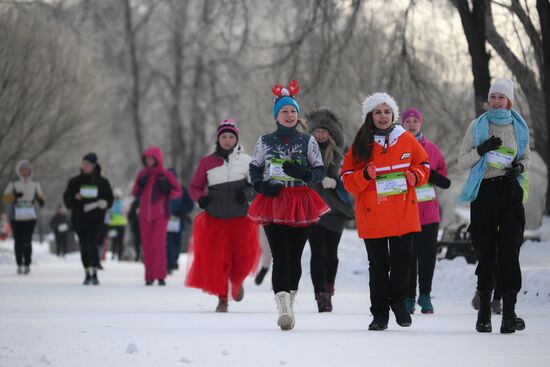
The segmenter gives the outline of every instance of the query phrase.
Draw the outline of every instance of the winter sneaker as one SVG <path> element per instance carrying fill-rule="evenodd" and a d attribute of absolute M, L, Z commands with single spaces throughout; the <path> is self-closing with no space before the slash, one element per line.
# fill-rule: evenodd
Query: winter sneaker
<path fill-rule="evenodd" d="M 91 276 L 91 284 L 94 285 L 99 285 L 99 281 L 97 276 L 97 272 L 96 269 L 93 269 Z"/>
<path fill-rule="evenodd" d="M 217 306 L 215 312 L 220 313 L 227 313 L 228 311 L 228 300 L 225 298 L 219 297 L 219 301 Z"/>
<path fill-rule="evenodd" d="M 388 326 L 389 317 L 389 313 L 385 313 L 380 315 L 375 315 L 373 316 L 373 320 L 369 325 L 368 329 L 371 331 L 379 331 L 386 330 Z"/>
<path fill-rule="evenodd" d="M 23 266 L 18 266 L 17 269 L 17 274 L 23 274 L 24 271 Z"/>
<path fill-rule="evenodd" d="M 158 285 L 161 286 L 165 286 L 166 284 L 165 279 L 158 279 Z"/>
<path fill-rule="evenodd" d="M 244 292 L 244 288 L 241 286 L 238 291 L 237 295 L 234 296 L 234 300 L 237 302 L 241 302 L 243 300 L 245 291 Z"/>
<path fill-rule="evenodd" d="M 490 305 L 491 293 L 487 293 L 475 292 L 479 294 L 480 303 L 479 305 L 478 316 L 476 324 L 476 330 L 481 333 L 488 333 L 492 332 L 491 315 L 491 309 Z"/>
<path fill-rule="evenodd" d="M 146 280 L 145 283 L 146 286 L 152 286 L 154 282 L 153 280 Z"/>
<path fill-rule="evenodd" d="M 405 301 L 405 307 L 410 314 L 414 314 L 415 310 L 415 306 L 416 302 L 414 298 L 406 298 Z"/>
<path fill-rule="evenodd" d="M 326 283 L 325 286 L 326 292 L 327 292 L 331 295 L 329 296 L 334 296 L 335 290 L 335 284 L 333 283 Z"/>
<path fill-rule="evenodd" d="M 318 308 L 318 312 L 321 313 L 326 312 L 330 312 L 333 310 L 330 306 L 330 294 L 326 292 L 319 292 L 315 294 L 315 298 L 317 302 Z"/>
<path fill-rule="evenodd" d="M 430 294 L 420 294 L 419 296 L 418 303 L 421 307 L 421 313 L 426 314 L 433 314 L 434 310 L 433 306 L 431 302 L 431 298 Z"/>
<path fill-rule="evenodd" d="M 262 267 L 258 273 L 255 278 L 255 284 L 257 285 L 261 285 L 269 269 L 267 268 Z"/>
<path fill-rule="evenodd" d="M 516 331 L 521 331 L 525 329 L 525 323 L 523 319 L 518 317 L 517 316 L 514 311 L 513 314 L 504 318 L 503 316 L 502 321 L 501 327 L 500 329 L 500 333 L 504 334 L 513 333 Z"/>
<path fill-rule="evenodd" d="M 90 285 L 92 282 L 92 273 L 90 268 L 87 268 L 85 271 L 86 276 L 85 277 L 85 281 L 84 279 L 83 285 Z"/>
<path fill-rule="evenodd" d="M 404 300 L 403 302 L 395 303 L 391 305 L 391 308 L 395 316 L 397 324 L 402 327 L 407 327 L 411 326 L 412 322 L 411 316 L 409 312 L 406 310 Z"/>
<path fill-rule="evenodd" d="M 473 298 L 472 299 L 471 304 L 474 309 L 475 310 L 479 310 L 480 304 L 480 295 L 478 291 L 476 289 L 476 291 Z"/>
<path fill-rule="evenodd" d="M 502 305 L 500 300 L 495 300 L 494 298 L 491 302 L 491 309 L 493 314 L 495 314 L 500 315 L 502 312 Z"/>
<path fill-rule="evenodd" d="M 27 275 L 30 273 L 30 267 L 31 266 L 28 265 L 24 266 L 23 271 L 24 274 Z"/>
<path fill-rule="evenodd" d="M 277 323 L 281 330 L 291 330 L 294 326 L 295 322 L 294 317 L 292 312 L 291 301 L 291 296 L 289 292 L 282 291 L 275 294 L 275 298 L 279 316 Z"/>

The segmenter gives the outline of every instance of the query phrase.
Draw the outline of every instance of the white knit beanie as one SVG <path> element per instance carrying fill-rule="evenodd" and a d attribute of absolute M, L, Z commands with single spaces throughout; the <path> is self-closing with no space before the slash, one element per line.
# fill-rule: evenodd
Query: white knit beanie
<path fill-rule="evenodd" d="M 385 104 L 389 106 L 392 110 L 393 114 L 393 123 L 399 122 L 399 108 L 395 100 L 388 94 L 379 92 L 380 93 L 375 93 L 369 96 L 363 101 L 362 108 L 362 121 L 364 122 L 367 115 L 370 112 L 377 106 L 381 104 Z"/>
<path fill-rule="evenodd" d="M 505 95 L 509 99 L 512 104 L 514 103 L 514 83 L 512 80 L 505 78 L 497 78 L 491 86 L 489 92 L 489 97 L 493 93 L 499 93 Z"/>

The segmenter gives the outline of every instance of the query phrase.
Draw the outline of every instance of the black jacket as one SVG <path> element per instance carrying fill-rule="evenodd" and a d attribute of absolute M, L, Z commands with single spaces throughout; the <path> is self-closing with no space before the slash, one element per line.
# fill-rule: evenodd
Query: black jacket
<path fill-rule="evenodd" d="M 311 183 L 309 186 L 315 190 L 323 199 L 331 209 L 331 211 L 323 216 L 321 218 L 316 224 L 335 232 L 341 233 L 347 220 L 354 219 L 355 215 L 353 206 L 341 199 L 337 192 L 338 187 L 335 189 L 327 189 L 323 188 L 322 183 Z M 334 164 L 330 164 L 326 169 L 326 176 L 334 179 L 338 182 L 338 186 L 343 184 L 339 180 L 339 167 Z M 341 162 L 341 155 L 335 159 L 339 162 Z"/>
<path fill-rule="evenodd" d="M 71 210 L 71 221 L 73 230 L 77 231 L 96 230 L 100 230 L 104 223 L 106 210 L 98 208 L 92 210 L 88 212 L 84 212 L 84 205 L 103 199 L 107 201 L 107 208 L 111 208 L 113 201 L 113 195 L 111 186 L 108 180 L 101 175 L 101 167 L 98 165 L 93 175 L 86 175 L 82 173 L 72 178 L 69 182 L 63 197 L 65 206 Z M 97 186 L 98 192 L 97 198 L 79 200 L 74 197 L 79 193 L 82 186 L 89 186 Z"/>

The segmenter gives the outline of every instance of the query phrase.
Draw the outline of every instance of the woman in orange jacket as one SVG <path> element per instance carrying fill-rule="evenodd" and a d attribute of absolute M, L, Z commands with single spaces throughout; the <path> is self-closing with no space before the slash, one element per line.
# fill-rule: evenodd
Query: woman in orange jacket
<path fill-rule="evenodd" d="M 374 318 L 368 330 L 383 330 L 387 328 L 390 307 L 394 313 L 398 324 L 403 327 L 411 326 L 411 316 L 406 310 L 404 303 L 407 294 L 412 253 L 413 233 L 421 231 L 418 206 L 414 187 L 423 185 L 427 182 L 430 171 L 427 154 L 415 137 L 394 123 L 399 119 L 399 109 L 393 98 L 385 93 L 375 93 L 364 100 L 362 108 L 363 124 L 357 133 L 353 143 L 344 160 L 341 175 L 345 188 L 355 197 L 358 234 L 365 242 L 369 263 L 371 310 Z"/>

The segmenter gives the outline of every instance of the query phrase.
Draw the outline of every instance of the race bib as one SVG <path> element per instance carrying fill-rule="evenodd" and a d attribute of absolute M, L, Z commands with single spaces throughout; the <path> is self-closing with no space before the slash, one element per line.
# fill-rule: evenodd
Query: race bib
<path fill-rule="evenodd" d="M 487 154 L 487 162 L 488 166 L 498 169 L 504 170 L 503 169 L 511 166 L 516 154 L 515 150 L 511 148 L 505 147 L 501 147 L 496 150 L 490 151 Z"/>
<path fill-rule="evenodd" d="M 69 227 L 67 223 L 62 223 L 60 224 L 59 224 L 57 228 L 58 232 L 63 233 L 68 231 L 69 229 Z"/>
<path fill-rule="evenodd" d="M 178 233 L 180 230 L 181 226 L 181 222 L 179 217 L 171 216 L 169 222 L 168 221 L 167 231 L 173 233 Z"/>
<path fill-rule="evenodd" d="M 395 173 L 390 173 L 376 176 L 376 187 L 378 196 L 390 196 L 395 195 L 402 194 L 407 192 L 407 185 L 406 178 L 404 172 L 393 172 Z"/>
<path fill-rule="evenodd" d="M 118 233 L 117 230 L 116 230 L 113 229 L 108 231 L 108 237 L 112 239 L 112 238 L 116 238 Z"/>
<path fill-rule="evenodd" d="M 15 220 L 32 220 L 36 219 L 36 212 L 34 206 L 30 203 L 17 203 L 15 206 Z"/>
<path fill-rule="evenodd" d="M 271 158 L 269 168 L 269 172 L 270 178 L 274 180 L 287 181 L 296 181 L 296 179 L 287 175 L 283 170 L 283 167 L 282 167 L 285 162 L 293 162 L 295 161 L 276 158 Z"/>
<path fill-rule="evenodd" d="M 436 195 L 434 186 L 431 184 L 428 184 L 415 188 L 418 203 L 419 202 L 427 202 L 436 200 Z"/>
<path fill-rule="evenodd" d="M 82 198 L 89 199 L 94 199 L 98 197 L 98 187 L 96 186 L 85 185 L 80 187 L 80 194 Z"/>

